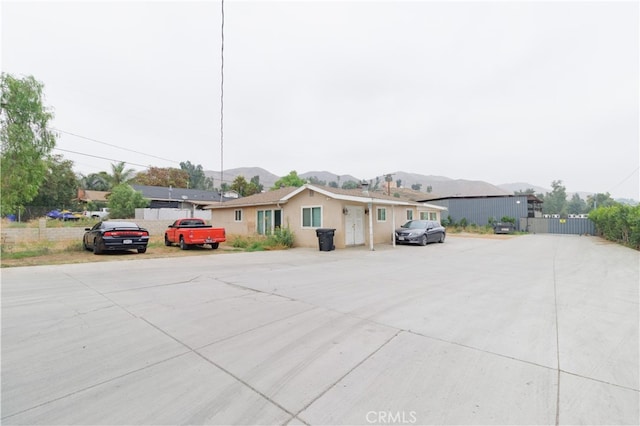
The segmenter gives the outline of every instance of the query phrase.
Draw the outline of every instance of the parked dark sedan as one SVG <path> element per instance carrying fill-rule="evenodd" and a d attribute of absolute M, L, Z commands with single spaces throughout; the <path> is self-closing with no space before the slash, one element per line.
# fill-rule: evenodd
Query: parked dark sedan
<path fill-rule="evenodd" d="M 446 230 L 439 222 L 430 220 L 410 220 L 395 231 L 395 237 L 396 243 L 416 243 L 424 246 L 425 245 L 431 242 L 436 242 L 443 243 L 446 236 Z"/>
<path fill-rule="evenodd" d="M 100 254 L 105 251 L 126 250 L 131 250 L 135 249 L 139 253 L 146 253 L 149 237 L 149 232 L 145 229 L 132 222 L 116 221 L 102 221 L 90 228 L 85 228 L 85 233 L 83 239 L 83 247 L 87 250 L 91 250 L 96 254 Z"/>

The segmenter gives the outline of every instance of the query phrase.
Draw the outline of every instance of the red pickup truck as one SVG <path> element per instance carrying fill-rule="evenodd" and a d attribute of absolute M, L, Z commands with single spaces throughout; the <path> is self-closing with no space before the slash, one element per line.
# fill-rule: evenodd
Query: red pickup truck
<path fill-rule="evenodd" d="M 220 242 L 226 241 L 226 233 L 224 228 L 214 228 L 206 223 L 203 219 L 195 218 L 185 218 L 176 220 L 173 224 L 168 226 L 164 236 L 164 241 L 166 246 L 170 246 L 177 243 L 182 250 L 186 250 L 195 245 L 210 245 L 212 249 L 217 249 Z"/>

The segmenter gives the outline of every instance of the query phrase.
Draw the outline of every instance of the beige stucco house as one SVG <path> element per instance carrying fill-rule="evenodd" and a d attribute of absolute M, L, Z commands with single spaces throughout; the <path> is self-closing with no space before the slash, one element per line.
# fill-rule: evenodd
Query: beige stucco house
<path fill-rule="evenodd" d="M 295 238 L 294 247 L 318 247 L 318 238 L 316 232 L 318 228 L 335 228 L 334 243 L 336 248 L 363 245 L 373 248 L 373 244 L 394 243 L 393 233 L 395 229 L 410 219 L 428 219 L 440 221 L 444 207 L 423 203 L 409 201 L 377 193 L 369 193 L 361 189 L 349 190 L 307 184 L 301 187 L 289 187 L 228 201 L 211 204 L 203 208 L 212 210 L 212 221 L 215 226 L 225 227 L 228 235 L 245 235 L 268 234 L 278 227 L 288 227 L 294 232 Z"/>

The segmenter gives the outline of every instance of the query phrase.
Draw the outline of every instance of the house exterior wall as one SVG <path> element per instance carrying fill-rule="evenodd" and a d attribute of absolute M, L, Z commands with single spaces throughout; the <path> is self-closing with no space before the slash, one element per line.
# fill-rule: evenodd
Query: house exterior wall
<path fill-rule="evenodd" d="M 212 222 L 217 226 L 225 227 L 228 236 L 237 235 L 257 235 L 257 215 L 259 210 L 281 210 L 282 214 L 281 219 L 283 227 L 288 227 L 294 232 L 294 247 L 318 247 L 317 228 L 326 228 L 335 229 L 334 236 L 334 244 L 336 248 L 346 248 L 346 226 L 349 220 L 342 209 L 357 207 L 366 210 L 370 208 L 367 203 L 334 199 L 310 189 L 306 189 L 280 205 L 274 204 L 255 206 L 232 207 L 214 209 Z M 394 230 L 407 221 L 407 210 L 411 211 L 414 219 L 420 219 L 419 211 L 429 211 L 436 214 L 436 220 L 440 220 L 440 215 L 438 211 L 415 206 L 394 206 L 386 204 L 378 204 L 374 202 L 370 210 L 363 218 L 363 236 L 365 245 L 370 245 L 369 215 L 374 215 L 370 218 L 373 226 L 373 244 L 392 243 Z M 303 208 L 321 207 L 322 211 L 320 227 L 303 227 Z M 378 208 L 383 208 L 387 211 L 385 220 L 378 220 L 377 213 Z M 240 210 L 242 215 L 242 221 L 236 221 L 236 210 Z"/>

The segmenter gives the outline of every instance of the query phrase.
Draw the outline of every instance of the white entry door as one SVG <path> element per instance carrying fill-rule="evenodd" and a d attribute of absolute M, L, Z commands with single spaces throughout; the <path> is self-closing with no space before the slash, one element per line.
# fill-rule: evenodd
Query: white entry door
<path fill-rule="evenodd" d="M 347 212 L 345 219 L 345 245 L 360 245 L 365 243 L 364 214 L 364 207 L 358 206 L 346 206 Z"/>

